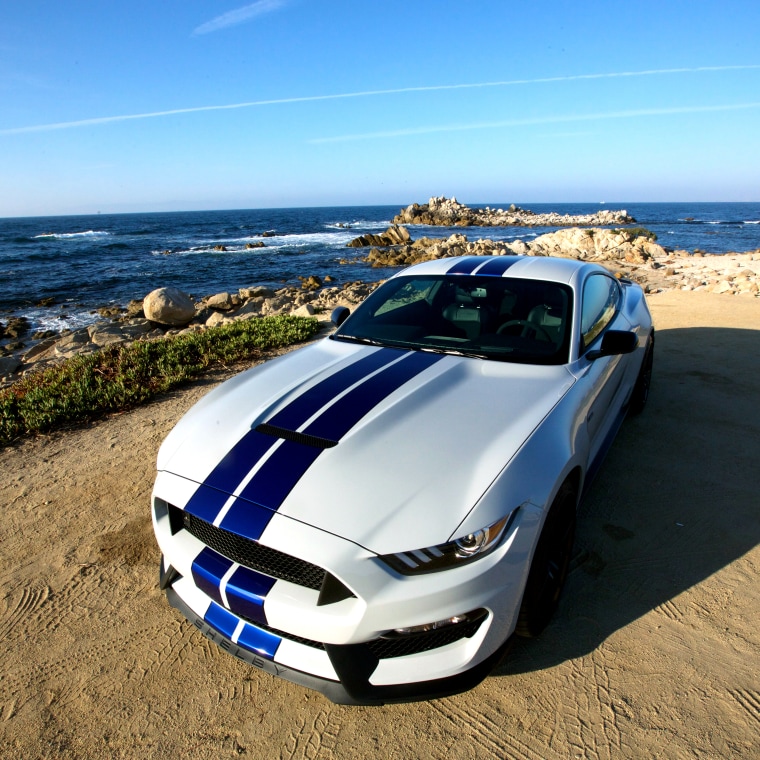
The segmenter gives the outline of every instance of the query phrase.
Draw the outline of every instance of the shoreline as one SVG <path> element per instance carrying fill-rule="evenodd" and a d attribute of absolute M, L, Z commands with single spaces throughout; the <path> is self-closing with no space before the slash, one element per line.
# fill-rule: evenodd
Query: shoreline
<path fill-rule="evenodd" d="M 635 230 L 568 227 L 540 236 L 530 241 L 492 241 L 487 238 L 470 239 L 457 232 L 446 238 L 423 238 L 413 241 L 406 227 L 394 225 L 383 234 L 357 238 L 347 248 L 361 247 L 368 252 L 362 261 L 376 267 L 397 270 L 421 260 L 462 255 L 521 255 L 562 256 L 598 262 L 617 275 L 637 281 L 649 295 L 672 290 L 733 295 L 748 298 L 760 297 L 760 249 L 744 253 L 730 252 L 719 254 L 666 249 Z M 204 297 L 195 303 L 195 317 L 182 327 L 161 325 L 146 319 L 142 309 L 143 299 L 135 299 L 126 307 L 103 308 L 90 324 L 78 329 L 32 333 L 26 318 L 12 318 L 0 323 L 0 388 L 11 383 L 28 373 L 79 353 L 93 351 L 118 342 L 157 338 L 178 333 L 183 329 L 200 330 L 233 320 L 286 313 L 308 316 L 327 315 L 337 306 L 353 307 L 363 300 L 382 280 L 350 281 L 335 287 L 313 275 L 299 278 L 302 286 L 287 286 L 274 290 L 260 286 L 241 288 L 235 293 L 216 293 Z M 356 259 L 344 259 L 341 264 L 349 268 Z"/>

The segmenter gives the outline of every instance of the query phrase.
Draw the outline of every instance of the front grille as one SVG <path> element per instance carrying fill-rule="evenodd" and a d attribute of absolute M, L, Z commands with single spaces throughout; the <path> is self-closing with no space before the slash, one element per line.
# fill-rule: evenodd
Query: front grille
<path fill-rule="evenodd" d="M 195 537 L 218 553 L 239 564 L 272 577 L 288 581 L 304 587 L 320 591 L 325 578 L 325 570 L 313 564 L 268 547 L 211 524 L 187 512 L 183 512 L 175 507 L 169 507 L 182 513 L 183 527 Z"/>

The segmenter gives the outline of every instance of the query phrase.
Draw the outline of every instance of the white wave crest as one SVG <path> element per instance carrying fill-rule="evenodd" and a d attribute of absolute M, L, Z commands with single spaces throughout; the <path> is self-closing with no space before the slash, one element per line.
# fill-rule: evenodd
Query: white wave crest
<path fill-rule="evenodd" d="M 45 233 L 34 236 L 35 239 L 44 238 L 62 239 L 84 237 L 104 237 L 111 236 L 112 232 L 104 231 L 89 230 L 85 231 L 68 233 Z"/>

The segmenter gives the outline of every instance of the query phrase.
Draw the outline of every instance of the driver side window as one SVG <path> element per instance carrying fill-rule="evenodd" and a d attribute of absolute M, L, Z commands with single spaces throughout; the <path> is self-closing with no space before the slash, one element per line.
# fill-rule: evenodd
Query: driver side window
<path fill-rule="evenodd" d="M 618 306 L 620 295 L 620 286 L 614 278 L 603 274 L 599 274 L 588 277 L 583 290 L 583 302 L 581 316 L 581 326 L 582 350 L 586 349 L 604 329 L 614 317 Z"/>

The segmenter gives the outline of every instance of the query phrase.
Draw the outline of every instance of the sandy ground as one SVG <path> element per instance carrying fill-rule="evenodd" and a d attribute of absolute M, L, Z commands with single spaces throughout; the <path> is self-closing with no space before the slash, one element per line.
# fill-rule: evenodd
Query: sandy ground
<path fill-rule="evenodd" d="M 475 690 L 452 698 L 408 705 L 367 708 L 336 706 L 318 695 L 249 667 L 214 647 L 170 608 L 157 587 L 158 554 L 148 516 L 156 449 L 177 418 L 219 378 L 212 378 L 151 405 L 77 431 L 31 440 L 0 452 L 0 653 L 0 757 L 29 758 L 191 757 L 314 758 L 685 758 L 760 757 L 760 526 L 757 483 L 760 454 L 760 299 L 671 292 L 649 297 L 659 333 L 653 391 L 644 415 L 626 422 L 582 510 L 573 569 L 556 619 L 539 640 L 518 642 L 508 660 Z"/>

